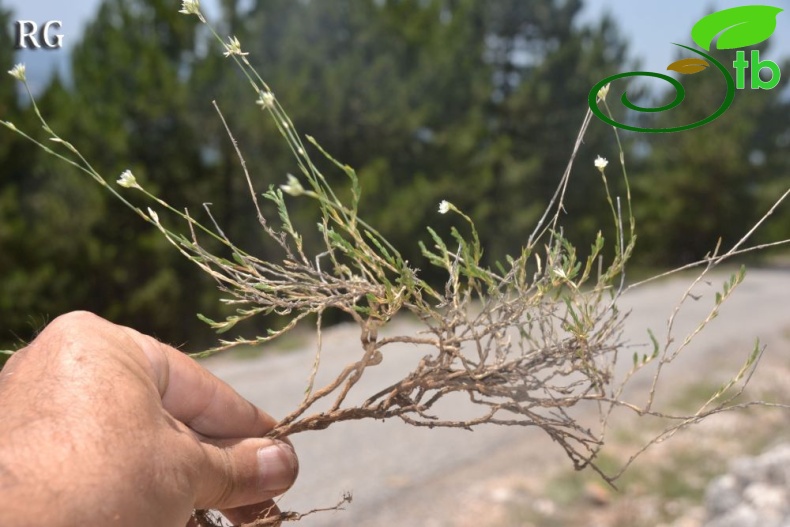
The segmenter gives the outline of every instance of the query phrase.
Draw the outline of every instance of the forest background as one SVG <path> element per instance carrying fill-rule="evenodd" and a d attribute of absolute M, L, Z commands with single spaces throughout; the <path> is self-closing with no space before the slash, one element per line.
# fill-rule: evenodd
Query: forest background
<path fill-rule="evenodd" d="M 608 75 L 638 69 L 613 17 L 579 24 L 583 0 L 320 0 L 222 0 L 217 27 L 221 34 L 235 35 L 302 133 L 313 135 L 332 156 L 358 170 L 363 190 L 361 213 L 417 267 L 430 272 L 417 243 L 431 240 L 425 226 L 447 231 L 453 219 L 437 214 L 439 201 L 448 200 L 475 219 L 489 264 L 518 253 L 560 180 L 587 107 L 589 87 Z M 262 259 L 273 251 L 260 231 L 236 154 L 210 101 L 216 100 L 238 141 L 261 193 L 297 169 L 266 115 L 249 110 L 255 95 L 193 17 L 180 16 L 176 2 L 163 0 L 104 0 L 71 54 L 68 78 L 56 75 L 38 94 L 40 108 L 59 135 L 71 141 L 110 182 L 128 168 L 147 189 L 205 221 L 205 202 L 228 237 Z M 155 229 L 124 208 L 97 184 L 7 130 L 0 137 L 0 350 L 18 347 L 57 314 L 83 308 L 194 351 L 211 344 L 216 338 L 195 313 L 221 320 L 227 312 L 211 279 L 177 253 Z M 790 184 L 790 100 L 784 79 L 776 89 L 740 92 L 726 114 L 706 126 L 675 134 L 624 134 L 638 235 L 634 262 L 637 275 L 693 261 L 740 238 Z M 595 120 L 584 140 L 566 198 L 565 235 L 579 247 L 588 247 L 598 230 L 611 224 L 611 214 L 594 160 L 600 154 L 616 166 L 618 154 L 611 127 Z M 688 99 L 669 115 L 650 116 L 653 124 L 693 122 L 712 112 L 724 96 L 723 82 L 709 74 L 683 77 Z M 10 76 L 0 81 L 0 117 L 30 131 L 39 127 L 28 103 Z M 13 13 L 0 2 L 0 72 L 14 66 Z M 756 243 L 790 238 L 790 207 L 782 207 L 757 234 Z M 319 242 L 315 211 L 306 199 L 290 204 L 308 245 Z M 656 103 L 669 97 L 665 86 L 651 84 L 630 90 Z M 239 331 L 252 333 L 282 322 L 271 318 Z M 769 41 L 760 47 L 763 56 L 779 62 L 780 50 L 771 50 Z M 344 189 L 344 175 L 327 169 L 337 189 Z M 732 54 L 721 53 L 722 63 L 732 63 Z M 790 76 L 790 60 L 779 65 Z"/>

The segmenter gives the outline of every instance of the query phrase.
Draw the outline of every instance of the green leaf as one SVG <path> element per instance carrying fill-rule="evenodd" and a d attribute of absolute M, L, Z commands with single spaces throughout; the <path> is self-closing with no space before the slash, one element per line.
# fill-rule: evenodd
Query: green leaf
<path fill-rule="evenodd" d="M 427 229 L 436 244 L 437 248 L 440 249 L 444 256 L 448 251 L 445 243 L 439 235 L 431 227 L 427 227 Z"/>
<path fill-rule="evenodd" d="M 466 255 L 468 252 L 467 247 L 468 245 L 466 241 L 459 231 L 455 227 L 451 227 L 451 235 L 456 241 L 461 248 L 462 255 Z"/>
<path fill-rule="evenodd" d="M 214 326 L 218 323 L 200 313 L 197 313 L 197 318 L 203 322 L 209 325 Z"/>
<path fill-rule="evenodd" d="M 363 306 L 359 306 L 355 305 L 353 308 L 356 312 L 365 316 L 369 316 L 371 313 L 371 309 Z"/>
<path fill-rule="evenodd" d="M 768 39 L 776 29 L 776 17 L 784 9 L 773 6 L 752 5 L 732 8 L 719 11 L 706 16 L 699 20 L 692 29 L 691 36 L 695 43 L 705 50 L 710 51 L 714 39 L 718 36 L 717 49 L 733 49 L 755 45 Z"/>
<path fill-rule="evenodd" d="M 378 238 L 369 231 L 368 230 L 364 230 L 365 235 L 376 247 L 382 256 L 391 264 L 395 263 L 395 261 L 392 257 L 389 252 L 384 246 L 378 239 Z"/>
<path fill-rule="evenodd" d="M 417 243 L 421 250 L 423 256 L 427 258 L 431 264 L 441 268 L 446 268 L 446 262 L 441 258 L 427 249 L 425 245 L 421 240 Z"/>
<path fill-rule="evenodd" d="M 565 298 L 564 302 L 567 308 L 568 312 L 572 318 L 575 324 L 575 328 L 579 330 L 583 329 L 583 325 L 573 307 L 569 299 Z"/>
<path fill-rule="evenodd" d="M 330 228 L 326 233 L 330 241 L 333 248 L 336 248 L 347 254 L 352 255 L 355 253 L 354 246 L 345 239 L 338 233 L 333 229 Z"/>
<path fill-rule="evenodd" d="M 321 153 L 325 157 L 343 171 L 348 176 L 351 181 L 353 199 L 352 199 L 354 214 L 356 213 L 356 207 L 361 196 L 361 188 L 358 177 L 355 170 L 351 167 L 338 161 L 331 155 L 317 142 L 313 136 L 307 135 L 306 137 L 308 141 L 316 147 Z"/>
<path fill-rule="evenodd" d="M 653 346 L 653 352 L 651 356 L 651 359 L 657 357 L 659 353 L 659 343 L 651 329 L 648 329 L 647 331 Z"/>
<path fill-rule="evenodd" d="M 217 324 L 214 328 L 219 335 L 228 331 L 234 327 L 240 319 L 239 317 L 231 316 L 232 317 L 227 317 L 225 321 Z"/>

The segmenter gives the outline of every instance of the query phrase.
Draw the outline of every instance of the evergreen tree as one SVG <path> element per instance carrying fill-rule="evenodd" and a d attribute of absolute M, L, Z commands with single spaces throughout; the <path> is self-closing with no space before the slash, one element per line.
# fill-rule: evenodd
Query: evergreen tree
<path fill-rule="evenodd" d="M 11 273 L 4 273 L 3 318 L 11 334 L 25 341 L 47 320 L 72 309 L 88 309 L 118 322 L 129 324 L 173 342 L 202 346 L 210 332 L 194 316 L 201 305 L 217 303 L 212 282 L 173 250 L 158 231 L 143 222 L 83 174 L 27 144 L 13 152 L 9 185 L 4 185 L 3 201 L 9 204 L 8 235 L 2 254 L 12 256 Z M 56 77 L 39 98 L 39 106 L 54 130 L 73 143 L 112 186 L 122 170 L 130 168 L 147 188 L 176 205 L 197 210 L 210 194 L 210 182 L 203 178 L 197 133 L 190 125 L 188 84 L 194 38 L 194 22 L 178 13 L 170 2 L 155 0 L 105 0 L 73 54 L 71 91 Z M 39 128 L 29 107 L 15 123 L 31 131 Z M 127 191 L 131 201 L 147 206 L 143 197 Z"/>
<path fill-rule="evenodd" d="M 54 246 L 67 246 L 75 218 L 63 207 L 57 210 L 51 209 L 54 193 L 42 192 L 42 178 L 46 156 L 33 144 L 17 135 L 4 131 L 0 146 L 0 270 L 0 318 L 4 322 L 0 336 L 0 346 L 13 348 L 25 343 L 44 324 L 51 314 L 50 308 L 58 303 L 64 284 L 69 283 L 68 272 L 62 272 L 61 259 L 51 258 Z M 19 84 L 5 73 L 14 66 L 14 42 L 10 32 L 12 15 L 0 5 L 0 69 L 6 76 L 0 83 L 0 119 L 13 122 L 22 129 L 34 130 L 39 127 L 32 112 L 20 105 L 17 90 Z M 54 198 L 63 204 L 63 197 Z"/>
<path fill-rule="evenodd" d="M 728 248 L 745 234 L 787 186 L 787 155 L 781 139 L 790 129 L 790 103 L 783 99 L 779 90 L 739 90 L 730 108 L 719 118 L 704 126 L 673 134 L 654 134 L 644 140 L 649 149 L 635 178 L 636 201 L 640 235 L 637 257 L 641 261 L 656 265 L 676 265 L 698 260 L 713 250 L 721 238 L 722 249 Z M 711 115 L 724 99 L 726 84 L 718 71 L 712 67 L 702 73 L 680 76 L 687 98 L 677 108 L 654 117 L 650 126 L 663 127 L 692 123 Z M 790 235 L 789 224 L 774 220 L 768 233 L 774 239 Z M 735 58 L 735 51 L 717 51 L 712 55 L 729 69 Z M 770 48 L 761 45 L 762 57 L 770 56 Z M 674 97 L 674 92 L 663 97 L 662 104 Z M 689 54 L 680 52 L 679 58 Z"/>
<path fill-rule="evenodd" d="M 202 220 L 202 203 L 212 199 L 215 183 L 205 176 L 198 130 L 192 127 L 190 79 L 195 60 L 196 21 L 179 13 L 170 1 L 163 0 L 104 0 L 95 19 L 87 28 L 81 42 L 74 51 L 72 68 L 75 102 L 80 111 L 67 127 L 74 143 L 100 172 L 112 181 L 125 169 L 130 169 L 147 189 L 177 207 L 187 208 Z M 192 347 L 200 344 L 202 326 L 197 323 L 193 312 L 217 301 L 212 284 L 195 266 L 178 255 L 156 230 L 113 201 L 105 204 L 101 222 L 95 226 L 92 234 L 102 241 L 103 254 L 96 263 L 105 280 L 94 285 L 94 302 L 103 313 L 177 342 L 189 342 Z M 142 196 L 130 194 L 128 199 L 143 206 L 156 204 L 146 202 Z M 163 213 L 163 222 L 171 219 Z"/>
<path fill-rule="evenodd" d="M 312 135 L 339 160 L 358 169 L 363 187 L 362 213 L 415 262 L 421 261 L 415 240 L 427 238 L 425 224 L 448 228 L 454 219 L 437 216 L 436 206 L 444 198 L 473 214 L 492 260 L 519 250 L 562 175 L 587 106 L 588 89 L 606 73 L 622 68 L 626 50 L 611 20 L 594 27 L 578 28 L 576 21 L 582 2 L 545 0 L 530 3 L 506 1 L 482 3 L 469 0 L 419 0 L 290 2 L 272 0 L 256 2 L 238 33 L 247 52 L 302 132 Z M 586 160 L 591 170 L 572 184 L 569 201 L 579 239 L 589 240 L 609 216 L 600 180 L 591 163 L 596 154 L 606 154 L 601 137 L 610 131 L 601 125 L 590 131 L 580 163 Z M 247 112 L 234 119 L 249 165 L 262 168 L 256 174 L 267 183 L 279 183 L 295 168 L 270 125 L 262 123 L 261 115 Z M 590 208 L 593 189 L 602 206 Z"/>
<path fill-rule="evenodd" d="M 358 169 L 363 188 L 362 213 L 418 267 L 426 268 L 416 240 L 428 241 L 426 224 L 446 232 L 458 219 L 437 214 L 438 203 L 445 198 L 469 212 L 476 222 L 491 262 L 519 250 L 560 180 L 587 106 L 587 91 L 600 78 L 624 67 L 625 47 L 611 20 L 591 27 L 578 27 L 581 0 L 558 0 L 478 2 L 473 0 L 260 0 L 244 9 L 238 0 L 223 0 L 219 33 L 235 36 L 303 134 L 313 135 L 337 159 Z M 255 95 L 209 35 L 195 30 L 195 17 L 184 17 L 166 0 L 105 0 L 73 56 L 73 92 L 54 82 L 42 101 L 55 130 L 74 143 L 109 181 L 129 167 L 146 188 L 208 222 L 200 204 L 211 200 L 213 214 L 225 232 L 242 247 L 264 258 L 278 256 L 257 225 L 235 150 L 210 102 L 216 99 L 243 151 L 258 193 L 283 182 L 297 168 L 267 116 L 254 108 Z M 18 217 L 8 223 L 13 254 L 24 254 L 24 263 L 11 265 L 25 280 L 16 280 L 18 297 L 28 299 L 19 313 L 40 313 L 52 316 L 72 308 L 85 308 L 176 342 L 201 340 L 195 310 L 216 314 L 214 286 L 149 227 L 81 175 L 50 159 L 24 154 L 25 165 L 3 198 L 28 210 L 36 229 Z M 567 196 L 567 234 L 586 245 L 600 226 L 611 222 L 599 176 L 591 164 L 596 155 L 615 156 L 608 128 L 600 123 L 591 127 Z M 292 212 L 308 243 L 318 247 L 315 211 L 307 200 L 294 199 Z M 346 178 L 313 151 L 313 155 L 341 194 L 348 195 Z M 146 206 L 143 196 L 126 191 L 135 203 Z"/>

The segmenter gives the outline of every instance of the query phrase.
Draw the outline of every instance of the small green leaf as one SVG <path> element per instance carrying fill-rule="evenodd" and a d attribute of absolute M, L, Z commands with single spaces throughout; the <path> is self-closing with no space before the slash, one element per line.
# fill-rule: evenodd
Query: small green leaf
<path fill-rule="evenodd" d="M 217 323 L 214 328 L 219 335 L 226 332 L 233 328 L 236 324 L 240 320 L 239 317 L 227 317 L 225 322 Z"/>
<path fill-rule="evenodd" d="M 359 306 L 355 305 L 353 308 L 356 312 L 365 316 L 369 316 L 371 313 L 371 309 L 363 306 Z"/>
<path fill-rule="evenodd" d="M 395 261 L 392 257 L 389 252 L 378 239 L 378 238 L 369 231 L 368 230 L 364 230 L 365 235 L 376 247 L 382 256 L 390 263 L 394 263 Z"/>
<path fill-rule="evenodd" d="M 420 247 L 422 255 L 426 257 L 432 264 L 445 269 L 445 262 L 439 257 L 435 254 L 428 250 L 424 243 L 422 241 L 418 241 L 418 246 Z"/>
<path fill-rule="evenodd" d="M 341 234 L 337 233 L 335 230 L 330 228 L 327 232 L 327 235 L 331 243 L 331 246 L 340 250 L 347 254 L 352 255 L 355 253 L 354 248 L 350 242 L 343 238 Z"/>
<path fill-rule="evenodd" d="M 759 338 L 755 339 L 755 345 L 752 352 L 749 357 L 747 361 L 747 365 L 752 365 L 757 359 L 762 351 Z"/>
<path fill-rule="evenodd" d="M 572 318 L 575 324 L 575 328 L 582 329 L 582 324 L 569 299 L 565 298 L 564 302 L 567 308 L 568 312 Z"/>
<path fill-rule="evenodd" d="M 209 325 L 214 326 L 217 324 L 215 321 L 199 313 L 197 313 L 197 318 L 203 322 Z"/>
<path fill-rule="evenodd" d="M 651 329 L 647 329 L 648 333 L 653 346 L 653 352 L 651 356 L 651 359 L 655 358 L 658 356 L 659 352 L 659 344 L 654 334 Z"/>
<path fill-rule="evenodd" d="M 462 249 L 461 250 L 464 255 L 468 252 L 467 247 L 468 245 L 465 239 L 455 227 L 451 227 L 451 235 L 456 241 Z"/>
<path fill-rule="evenodd" d="M 784 9 L 773 6 L 752 5 L 732 8 L 719 11 L 706 16 L 699 20 L 692 29 L 691 35 L 695 43 L 705 50 L 710 51 L 714 39 L 718 36 L 717 49 L 732 49 L 756 45 L 768 39 L 776 29 L 776 17 Z"/>
<path fill-rule="evenodd" d="M 448 251 L 445 243 L 439 235 L 431 228 L 427 226 L 427 229 L 436 244 L 437 248 L 440 249 L 443 254 L 446 254 Z"/>

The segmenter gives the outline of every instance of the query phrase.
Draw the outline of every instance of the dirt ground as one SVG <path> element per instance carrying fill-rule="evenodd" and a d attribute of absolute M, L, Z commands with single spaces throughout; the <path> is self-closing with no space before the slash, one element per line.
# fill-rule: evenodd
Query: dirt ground
<path fill-rule="evenodd" d="M 298 523 L 306 527 L 390 527 L 397 525 L 432 527 L 698 527 L 704 523 L 704 490 L 712 478 L 726 471 L 730 459 L 754 454 L 788 439 L 788 410 L 756 408 L 711 417 L 645 452 L 618 481 L 614 491 L 593 471 L 574 472 L 562 449 L 539 429 L 518 427 L 482 427 L 474 431 L 416 428 L 394 420 L 341 423 L 328 429 L 292 436 L 302 466 L 296 485 L 280 501 L 281 509 L 301 512 L 335 504 L 343 492 L 350 491 L 355 500 L 342 511 L 314 514 Z M 736 371 L 759 336 L 767 350 L 742 400 L 762 400 L 790 403 L 790 312 L 786 309 L 790 291 L 789 270 L 766 269 L 751 271 L 721 313 L 665 375 L 660 389 L 662 407 L 690 413 Z M 314 360 L 314 345 L 307 339 L 279 343 L 281 351 L 243 358 L 219 357 L 206 364 L 252 402 L 276 416 L 287 415 L 303 397 L 305 382 Z M 667 317 L 689 281 L 681 277 L 654 283 L 629 293 L 617 304 L 629 313 L 625 342 L 648 342 L 646 328 L 653 328 L 659 341 L 666 341 Z M 600 462 L 601 468 L 611 473 L 661 430 L 664 424 L 625 411 L 612 421 Z M 357 358 L 359 333 L 352 325 L 342 325 L 325 330 L 319 385 Z M 392 348 L 381 364 L 369 370 L 359 384 L 360 397 L 375 392 L 409 370 L 425 353 L 418 346 Z M 714 297 L 728 273 L 711 276 L 679 314 L 673 333 L 680 342 L 709 313 Z M 411 321 L 395 321 L 388 330 L 408 334 L 416 329 Z M 633 396 L 638 398 L 648 384 L 635 379 Z"/>
<path fill-rule="evenodd" d="M 451 501 L 456 505 L 453 512 L 435 504 L 431 508 L 451 513 L 441 519 L 441 512 L 423 525 L 433 527 L 559 527 L 583 525 L 587 527 L 701 527 L 705 521 L 704 495 L 706 486 L 716 476 L 726 472 L 729 461 L 739 457 L 755 455 L 772 446 L 790 440 L 789 409 L 755 407 L 712 416 L 653 446 L 637 459 L 616 483 L 616 490 L 590 470 L 575 472 L 553 452 L 537 452 L 525 444 L 499 454 L 499 459 L 489 464 L 490 474 L 460 472 L 449 476 L 457 480 L 475 481 Z M 789 404 L 790 397 L 790 328 L 784 328 L 766 342 L 768 348 L 754 376 L 739 401 L 762 401 Z M 609 469 L 621 466 L 633 452 L 652 438 L 660 428 L 660 423 L 644 424 L 631 416 L 616 423 L 600 461 L 602 466 Z M 678 387 L 675 405 L 681 410 L 687 410 L 702 401 L 714 386 L 699 383 Z"/>

